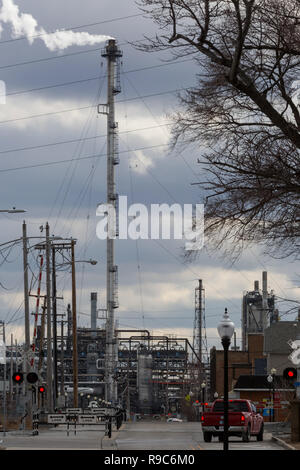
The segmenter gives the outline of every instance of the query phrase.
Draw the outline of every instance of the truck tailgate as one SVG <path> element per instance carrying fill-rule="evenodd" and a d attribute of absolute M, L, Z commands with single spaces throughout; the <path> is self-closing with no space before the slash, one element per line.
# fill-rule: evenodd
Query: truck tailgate
<path fill-rule="evenodd" d="M 208 413 L 204 413 L 201 423 L 202 423 L 202 426 L 224 426 L 224 413 L 222 412 L 212 412 Z M 243 425 L 243 422 L 244 416 L 242 412 L 229 412 L 228 417 L 228 425 L 231 426 L 239 426 Z"/>

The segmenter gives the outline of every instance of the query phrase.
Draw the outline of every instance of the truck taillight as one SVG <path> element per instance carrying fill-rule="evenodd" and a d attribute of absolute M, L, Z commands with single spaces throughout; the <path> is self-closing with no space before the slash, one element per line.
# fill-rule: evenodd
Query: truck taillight
<path fill-rule="evenodd" d="M 201 421 L 203 424 L 204 420 L 204 415 L 202 415 L 201 417 Z"/>
<path fill-rule="evenodd" d="M 243 414 L 241 417 L 241 423 L 242 425 L 245 421 L 245 417 Z"/>

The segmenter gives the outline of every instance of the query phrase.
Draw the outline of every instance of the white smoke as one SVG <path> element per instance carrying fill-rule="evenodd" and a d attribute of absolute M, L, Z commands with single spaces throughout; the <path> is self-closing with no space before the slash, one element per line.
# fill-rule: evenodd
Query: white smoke
<path fill-rule="evenodd" d="M 12 36 L 16 39 L 25 36 L 31 45 L 37 39 L 42 40 L 48 49 L 52 51 L 59 50 L 63 50 L 71 46 L 76 45 L 81 46 L 98 44 L 114 38 L 104 35 L 94 35 L 84 32 L 79 32 L 59 30 L 51 33 L 47 33 L 44 28 L 38 26 L 36 19 L 32 15 L 21 13 L 18 6 L 14 4 L 14 0 L 2 0 L 2 7 L 0 10 L 0 36 L 3 30 L 3 24 L 9 24 L 12 30 Z"/>

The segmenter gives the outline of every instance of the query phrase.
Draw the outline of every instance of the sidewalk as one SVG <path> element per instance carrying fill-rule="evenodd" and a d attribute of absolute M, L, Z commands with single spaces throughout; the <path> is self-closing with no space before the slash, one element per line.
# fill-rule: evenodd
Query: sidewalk
<path fill-rule="evenodd" d="M 291 442 L 291 431 L 289 423 L 276 422 L 274 423 L 265 423 L 265 431 L 270 432 L 272 436 L 272 440 L 276 442 L 283 447 L 288 450 L 300 450 L 300 442 Z"/>
<path fill-rule="evenodd" d="M 289 435 L 279 437 L 275 435 L 272 435 L 272 440 L 276 441 L 277 443 L 283 447 L 288 450 L 300 450 L 300 442 L 291 442 L 291 439 Z"/>

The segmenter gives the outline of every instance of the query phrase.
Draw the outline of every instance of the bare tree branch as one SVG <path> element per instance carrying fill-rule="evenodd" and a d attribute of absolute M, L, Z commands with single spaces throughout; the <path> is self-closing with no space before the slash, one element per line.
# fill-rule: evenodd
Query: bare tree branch
<path fill-rule="evenodd" d="M 181 107 L 173 116 L 172 145 L 176 146 L 183 142 L 197 143 L 200 149 L 199 162 L 205 167 L 206 180 L 195 182 L 206 194 L 206 237 L 214 247 L 224 247 L 231 241 L 231 254 L 238 252 L 249 243 L 263 243 L 269 253 L 298 257 L 297 243 L 300 244 L 300 115 L 299 107 L 300 91 L 300 0 L 147 0 L 146 0 L 138 0 L 139 7 L 156 22 L 160 31 L 155 38 L 136 44 L 137 48 L 146 52 L 169 50 L 175 59 L 192 54 L 199 66 L 197 84 L 179 96 Z"/>

